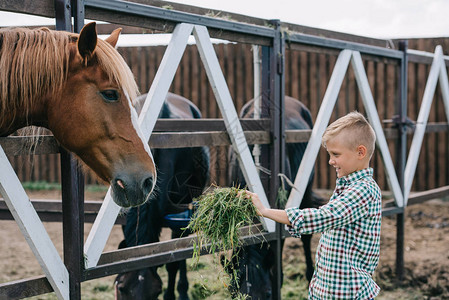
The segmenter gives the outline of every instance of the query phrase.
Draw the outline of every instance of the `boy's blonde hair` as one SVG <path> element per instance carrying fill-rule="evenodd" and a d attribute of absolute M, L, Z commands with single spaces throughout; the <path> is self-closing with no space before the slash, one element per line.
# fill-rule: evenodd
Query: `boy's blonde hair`
<path fill-rule="evenodd" d="M 375 148 L 376 135 L 372 127 L 361 113 L 354 111 L 338 119 L 329 125 L 323 135 L 322 140 L 322 145 L 326 148 L 326 142 L 339 134 L 344 131 L 347 131 L 351 134 L 346 134 L 345 137 L 346 142 L 349 149 L 356 149 L 360 145 L 364 145 L 367 149 L 367 153 L 369 158 L 371 158 Z"/>

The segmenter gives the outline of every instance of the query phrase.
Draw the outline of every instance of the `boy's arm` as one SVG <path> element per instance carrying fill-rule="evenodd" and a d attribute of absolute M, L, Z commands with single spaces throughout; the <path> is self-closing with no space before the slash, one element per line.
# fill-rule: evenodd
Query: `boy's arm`
<path fill-rule="evenodd" d="M 279 223 L 285 224 L 291 226 L 291 223 L 289 219 L 288 218 L 286 211 L 281 209 L 277 209 L 265 208 L 261 213 L 259 210 L 260 214 L 259 215 L 273 220 Z"/>
<path fill-rule="evenodd" d="M 257 194 L 249 191 L 246 191 L 247 198 L 250 198 L 255 206 L 259 216 L 265 217 L 273 220 L 279 223 L 285 224 L 291 226 L 291 222 L 288 218 L 286 211 L 281 209 L 274 209 L 265 207 L 261 202 Z"/>
<path fill-rule="evenodd" d="M 366 216 L 369 212 L 370 203 L 374 203 L 375 197 L 370 192 L 370 187 L 359 185 L 357 187 L 347 188 L 344 193 L 339 194 L 328 203 L 318 208 L 307 208 L 303 209 L 293 208 L 286 209 L 287 215 L 292 224 L 292 229 L 301 234 L 311 234 L 317 232 L 322 232 L 336 228 L 340 228 L 356 221 Z"/>

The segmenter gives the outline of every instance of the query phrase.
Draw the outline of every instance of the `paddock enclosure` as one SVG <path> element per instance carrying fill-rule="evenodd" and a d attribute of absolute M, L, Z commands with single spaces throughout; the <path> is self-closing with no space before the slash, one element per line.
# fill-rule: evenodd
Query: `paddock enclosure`
<path fill-rule="evenodd" d="M 287 45 L 285 57 L 285 94 L 301 100 L 310 110 L 316 116 L 336 59 L 335 53 L 325 52 L 306 52 L 294 50 Z M 221 115 L 195 45 L 188 45 L 169 91 L 185 96 L 193 101 L 201 110 L 206 118 L 220 118 Z M 226 44 L 222 43 L 214 45 L 234 102 L 238 111 L 253 95 L 253 52 L 250 44 Z M 449 169 L 440 167 L 448 165 L 447 135 L 440 124 L 432 124 L 425 138 L 425 146 L 422 150 L 414 184 L 414 191 L 423 191 L 449 184 Z M 394 103 L 391 99 L 396 97 L 399 72 L 397 64 L 367 56 L 365 64 L 380 115 L 388 131 L 392 126 Z M 166 46 L 150 46 L 146 47 L 122 47 L 118 49 L 132 69 L 142 93 L 148 90 L 164 54 Z M 11 162 L 21 181 L 60 182 L 60 171 L 58 154 L 38 155 L 34 159 L 24 156 L 10 156 Z M 430 65 L 430 58 L 421 58 L 409 61 L 408 117 L 416 121 Z M 353 74 L 350 69 L 339 96 L 338 108 L 340 114 L 351 108 L 364 110 L 359 101 L 358 89 Z M 323 150 L 319 155 L 317 165 L 317 176 L 315 183 L 316 188 L 331 189 L 335 181 L 335 175 L 327 163 L 327 154 Z M 226 185 L 227 161 L 226 146 L 214 148 L 213 180 L 220 185 Z M 433 53 L 435 45 L 442 44 L 444 49 L 449 48 L 449 38 L 443 39 L 417 39 L 409 40 L 409 48 Z M 440 123 L 446 120 L 439 89 L 429 116 L 429 122 Z M 376 178 L 382 189 L 388 188 L 386 178 L 382 172 L 376 172 Z M 97 184 L 94 176 L 86 173 L 86 184 Z M 376 170 L 382 170 L 382 163 L 377 156 L 373 165 Z M 387 138 L 392 142 L 395 137 L 392 132 Z M 128 27 L 125 31 L 134 32 L 138 29 Z M 106 27 L 99 27 L 106 33 Z M 391 41 L 395 46 L 399 41 Z"/>
<path fill-rule="evenodd" d="M 285 57 L 285 94 L 301 100 L 316 117 L 337 56 L 328 52 L 307 52 L 295 50 L 287 45 Z M 217 118 L 221 117 L 195 45 L 188 46 L 175 77 L 170 91 L 184 95 L 196 103 L 204 112 L 206 118 Z M 223 71 L 236 107 L 237 111 L 253 96 L 253 53 L 251 45 L 243 44 L 218 44 L 214 46 L 220 60 Z M 413 190 L 421 191 L 449 184 L 449 170 L 440 167 L 448 165 L 447 133 L 437 129 L 426 136 L 426 142 L 421 154 Z M 365 63 L 373 93 L 380 116 L 385 123 L 385 128 L 391 128 L 394 108 L 394 99 L 399 78 L 398 66 L 388 61 L 367 57 Z M 135 74 L 142 92 L 148 90 L 166 47 L 162 46 L 147 47 L 119 48 Z M 412 120 L 416 120 L 422 95 L 429 70 L 429 65 L 422 62 L 409 62 L 409 80 L 414 84 L 409 86 L 408 96 L 409 100 L 408 117 Z M 353 73 L 349 70 L 341 91 L 335 115 L 340 115 L 351 109 L 364 109 L 360 102 L 360 97 Z M 325 189 L 332 189 L 335 182 L 335 173 L 327 163 L 327 153 L 323 150 L 319 155 L 316 167 L 317 175 L 315 187 Z M 217 148 L 215 156 L 214 180 L 221 185 L 226 185 L 227 162 L 225 153 L 226 149 Z M 429 117 L 429 122 L 445 122 L 446 118 L 440 93 L 438 93 Z M 376 157 L 373 165 L 376 170 L 376 179 L 383 189 L 388 189 L 387 180 L 382 171 L 383 167 L 380 157 Z M 417 45 L 428 43 L 427 46 L 410 48 L 433 52 L 436 44 L 434 40 L 419 40 Z M 392 133 L 389 142 L 395 140 Z M 449 48 L 449 38 L 446 42 Z M 439 44 L 445 40 L 439 40 Z M 413 40 L 409 44 L 415 44 Z"/>
<path fill-rule="evenodd" d="M 320 134 L 329 122 L 356 108 L 369 117 L 378 137 L 378 146 L 373 162 L 375 177 L 385 194 L 383 215 L 397 215 L 397 274 L 400 279 L 403 269 L 404 207 L 449 194 L 449 91 L 447 79 L 448 58 L 442 54 L 449 50 L 449 39 L 380 40 L 305 27 L 274 20 L 263 20 L 236 14 L 226 14 L 169 2 L 152 0 L 121 1 L 117 0 L 48 0 L 0 1 L 0 10 L 32 14 L 55 18 L 57 30 L 72 30 L 70 15 L 74 17 L 73 31 L 80 31 L 85 18 L 113 23 L 98 25 L 99 33 L 110 33 L 113 28 L 123 27 L 123 33 L 173 33 L 171 45 L 163 46 L 118 48 L 133 71 L 142 94 L 148 91 L 153 100 L 148 109 L 157 108 L 165 92 L 170 91 L 188 98 L 200 108 L 204 119 L 192 121 L 161 121 L 147 126 L 150 148 L 161 148 L 206 145 L 211 149 L 211 182 L 226 187 L 227 151 L 231 144 L 245 158 L 247 144 L 270 144 L 270 151 L 261 156 L 262 165 L 273 174 L 283 173 L 284 143 L 309 140 L 306 163 L 302 164 L 298 174 L 305 175 L 315 166 L 315 188 L 332 190 L 336 174 L 328 165 L 327 155 L 319 146 Z M 64 259 L 70 282 L 55 287 L 45 276 L 0 284 L 0 298 L 22 298 L 58 290 L 58 297 L 64 299 L 80 299 L 80 282 L 113 274 L 191 257 L 191 237 L 112 252 L 102 253 L 111 226 L 120 219 L 115 208 L 83 201 L 84 182 L 93 183 L 96 179 L 80 173 L 70 154 L 63 152 L 52 136 L 43 136 L 41 143 L 34 150 L 36 155 L 32 165 L 24 146 L 24 138 L 19 136 L 0 138 L 0 145 L 6 153 L 21 181 L 43 180 L 62 183 L 62 204 L 33 203 L 42 220 L 63 221 L 64 235 Z M 284 131 L 283 126 L 283 104 L 284 94 L 300 99 L 311 111 L 315 125 L 313 131 Z M 249 181 L 266 196 L 267 204 L 274 205 L 279 184 L 279 178 L 260 171 L 260 176 Z M 234 113 L 258 92 L 262 96 L 261 120 L 236 120 Z M 282 227 L 263 223 L 267 231 L 263 234 L 266 240 L 279 243 L 284 234 Z M 277 280 L 274 287 L 274 299 L 280 299 L 280 255 L 277 259 Z M 93 222 L 95 229 L 83 244 L 83 222 Z M 298 204 L 302 183 L 298 181 L 298 193 L 292 193 L 289 203 Z M 184 39 L 193 32 L 198 44 L 185 46 Z M 244 165 L 249 177 L 257 174 L 255 166 L 249 162 Z M 260 67 L 260 89 L 255 91 L 255 70 Z M 0 216 L 5 219 L 12 218 L 1 202 Z M 258 243 L 256 238 L 245 236 L 245 244 Z M 212 44 L 209 37 L 222 39 L 228 42 Z M 254 53 L 259 52 L 260 63 L 254 65 Z M 246 142 L 242 142 L 241 127 L 245 132 Z"/>

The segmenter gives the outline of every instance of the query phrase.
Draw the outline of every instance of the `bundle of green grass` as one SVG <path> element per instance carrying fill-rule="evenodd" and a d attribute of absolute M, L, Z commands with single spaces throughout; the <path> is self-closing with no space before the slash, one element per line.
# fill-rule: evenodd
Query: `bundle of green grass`
<path fill-rule="evenodd" d="M 233 186 L 228 188 L 215 188 L 211 191 L 204 194 L 197 199 L 197 208 L 188 226 L 189 229 L 197 234 L 197 239 L 194 245 L 193 259 L 197 261 L 203 245 L 210 244 L 209 253 L 215 253 L 218 251 L 226 251 L 235 249 L 241 245 L 240 236 L 240 229 L 245 226 L 250 226 L 254 224 L 254 218 L 257 217 L 257 212 L 255 207 L 250 199 L 246 198 L 245 190 Z"/>

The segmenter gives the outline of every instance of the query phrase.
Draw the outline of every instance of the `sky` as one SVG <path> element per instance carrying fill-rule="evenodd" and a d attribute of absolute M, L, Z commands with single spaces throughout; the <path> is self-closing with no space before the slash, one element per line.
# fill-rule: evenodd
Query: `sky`
<path fill-rule="evenodd" d="M 282 21 L 296 24 L 371 37 L 379 38 L 436 37 L 449 36 L 449 0 L 443 0 L 275 0 L 188 0 L 175 0 L 171 2 L 186 3 L 197 6 L 210 7 L 266 19 L 278 19 Z"/>
<path fill-rule="evenodd" d="M 386 39 L 391 38 L 436 37 L 449 37 L 449 0 L 306 0 L 181 0 L 171 0 L 174 2 L 238 13 L 265 19 L 279 19 L 285 22 L 370 37 Z M 54 25 L 55 20 L 26 15 L 22 15 L 0 12 L 0 26 L 41 25 Z"/>

